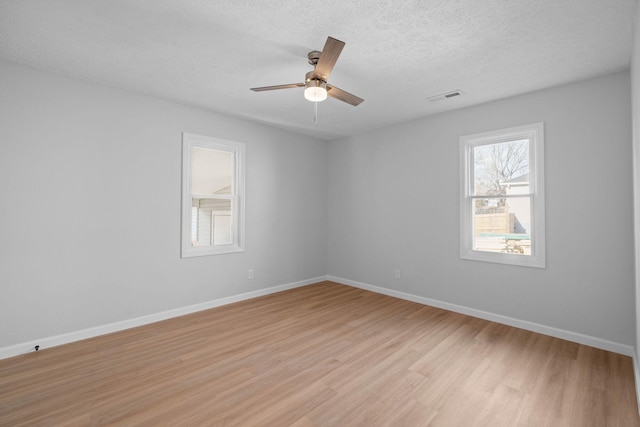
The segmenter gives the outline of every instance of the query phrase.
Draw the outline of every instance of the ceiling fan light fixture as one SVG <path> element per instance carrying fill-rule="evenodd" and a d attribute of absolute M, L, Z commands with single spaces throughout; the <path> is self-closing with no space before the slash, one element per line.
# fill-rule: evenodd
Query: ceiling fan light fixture
<path fill-rule="evenodd" d="M 306 82 L 304 93 L 304 97 L 308 100 L 314 102 L 319 102 L 323 101 L 327 99 L 327 94 L 326 83 L 320 80 L 316 79 L 312 79 Z"/>

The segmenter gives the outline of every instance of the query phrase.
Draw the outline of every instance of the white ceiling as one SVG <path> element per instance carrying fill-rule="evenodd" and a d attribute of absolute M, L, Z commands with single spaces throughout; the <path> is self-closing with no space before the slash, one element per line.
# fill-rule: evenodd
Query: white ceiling
<path fill-rule="evenodd" d="M 449 110 L 626 69 L 630 61 L 633 18 L 637 0 L 356 0 L 302 1 L 280 0 L 0 0 L 0 58 L 95 82 L 241 117 L 326 139 L 349 135 Z M 331 98 L 318 104 L 318 125 L 314 125 L 314 104 L 304 99 L 302 88 L 255 93 L 250 87 L 302 82 L 310 67 L 305 56 L 309 50 L 321 50 L 328 35 L 347 43 L 329 79 L 329 83 L 365 99 L 357 108 Z M 439 102 L 429 102 L 425 98 L 454 90 L 462 90 L 466 95 Z"/>

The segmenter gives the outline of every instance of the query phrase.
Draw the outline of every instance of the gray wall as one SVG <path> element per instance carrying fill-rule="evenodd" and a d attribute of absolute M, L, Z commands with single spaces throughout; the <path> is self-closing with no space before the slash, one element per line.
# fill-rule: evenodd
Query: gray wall
<path fill-rule="evenodd" d="M 640 236 L 640 27 L 640 5 L 636 9 L 636 16 L 634 30 L 634 37 L 631 68 L 632 100 L 632 113 L 633 121 L 632 125 L 633 133 L 634 183 L 634 214 L 635 236 L 635 256 L 636 288 L 635 292 L 636 312 L 636 343 L 635 348 L 637 365 L 638 347 L 640 344 Z M 636 385 L 638 392 L 640 389 L 638 366 L 636 366 Z"/>
<path fill-rule="evenodd" d="M 629 72 L 615 74 L 455 111 L 331 142 L 329 146 L 329 211 L 328 274 L 338 277 L 544 325 L 632 346 L 635 340 L 634 267 L 630 92 Z M 459 136 L 532 123 L 545 122 L 546 231 L 547 269 L 539 269 L 466 261 L 459 259 Z M 395 280 L 393 274 L 396 267 L 402 271 L 401 280 Z"/>
<path fill-rule="evenodd" d="M 245 121 L 51 74 L 2 60 L 0 74 L 0 348 L 6 346 L 173 309 L 251 291 L 325 275 L 327 220 L 327 147 L 325 142 Z M 247 143 L 246 210 L 246 252 L 242 253 L 185 259 L 180 259 L 181 135 L 183 131 Z M 247 280 L 248 268 L 255 270 L 255 279 Z"/>
<path fill-rule="evenodd" d="M 621 73 L 460 110 L 328 143 L 234 118 L 55 75 L 0 60 L 0 290 L 0 347 L 93 327 L 328 274 L 630 345 L 635 341 L 630 90 L 629 73 Z M 459 260 L 458 137 L 462 135 L 536 122 L 546 122 L 547 269 L 535 269 Z M 180 259 L 180 200 L 181 134 L 185 131 L 247 143 L 247 249 L 244 253 L 186 259 Z M 639 105 L 637 65 L 634 70 L 634 105 Z M 254 268 L 256 279 L 246 280 L 248 268 Z M 394 268 L 402 269 L 402 279 L 393 279 Z"/>

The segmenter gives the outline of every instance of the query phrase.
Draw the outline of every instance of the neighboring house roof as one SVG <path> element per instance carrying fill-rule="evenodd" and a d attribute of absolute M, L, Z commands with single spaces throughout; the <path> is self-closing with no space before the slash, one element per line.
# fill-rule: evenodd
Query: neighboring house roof
<path fill-rule="evenodd" d="M 501 183 L 501 185 L 515 185 L 519 184 L 523 185 L 529 183 L 529 174 L 527 173 L 511 179 L 507 181 Z"/>

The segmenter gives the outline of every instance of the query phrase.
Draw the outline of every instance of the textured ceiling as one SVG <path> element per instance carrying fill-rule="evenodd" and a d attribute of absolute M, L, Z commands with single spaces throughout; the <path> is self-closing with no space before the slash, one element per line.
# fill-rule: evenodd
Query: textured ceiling
<path fill-rule="evenodd" d="M 0 58 L 103 84 L 242 117 L 326 139 L 339 137 L 491 100 L 622 70 L 629 67 L 635 0 L 427 0 L 419 1 L 373 0 L 287 1 L 203 0 L 0 0 Z M 328 82 L 365 99 L 357 108 L 331 98 L 318 104 L 318 125 L 314 125 L 314 104 L 304 99 L 302 88 L 255 93 L 249 87 L 303 82 L 305 73 L 311 69 L 305 57 L 309 50 L 321 50 L 328 35 L 347 43 Z M 431 103 L 425 98 L 454 90 L 463 90 L 464 96 Z"/>

